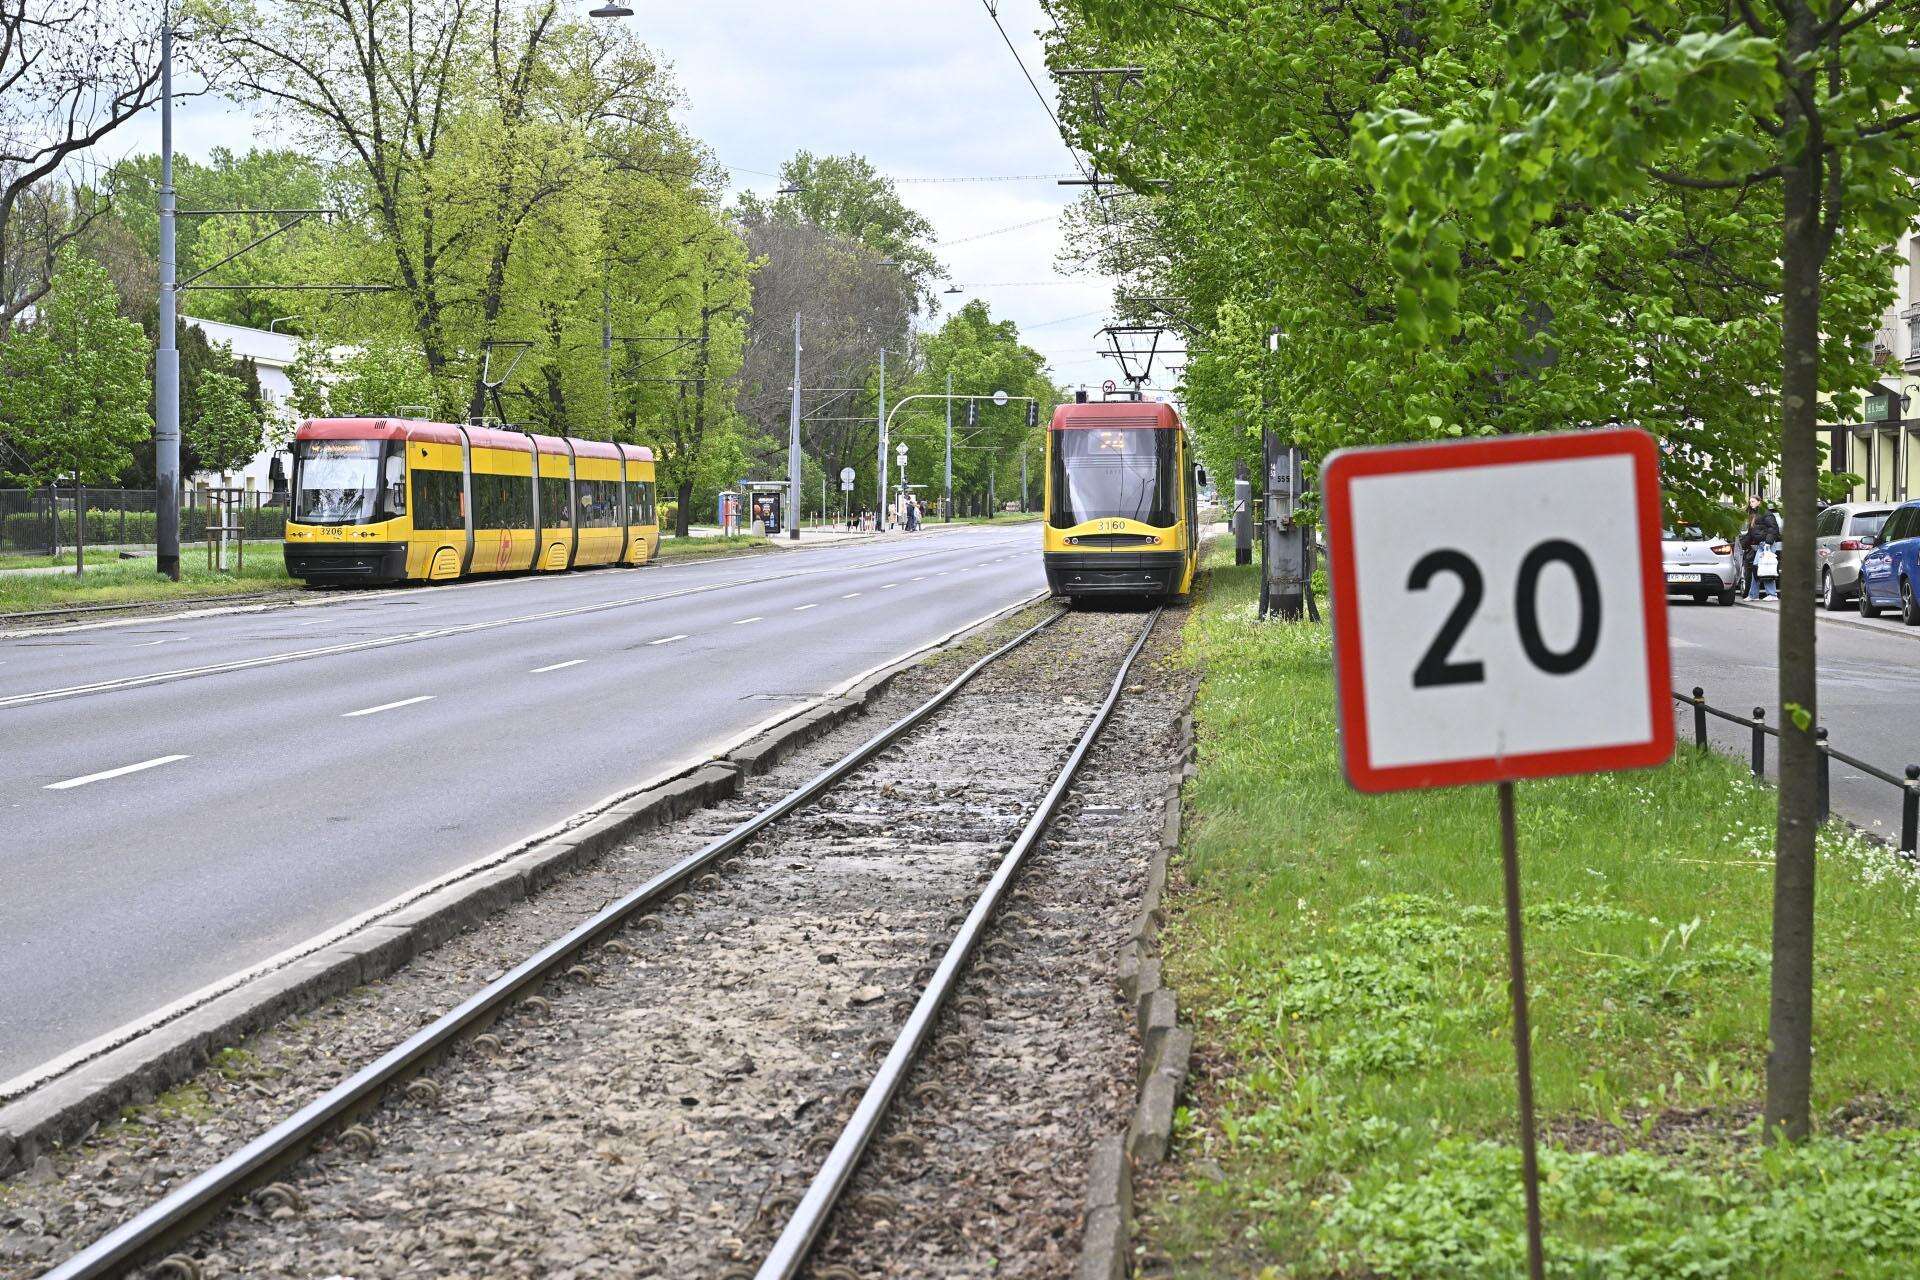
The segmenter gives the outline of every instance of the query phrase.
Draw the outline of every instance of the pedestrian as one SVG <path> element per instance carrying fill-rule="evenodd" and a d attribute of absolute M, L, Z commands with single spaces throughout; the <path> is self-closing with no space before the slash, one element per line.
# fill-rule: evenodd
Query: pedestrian
<path fill-rule="evenodd" d="M 906 510 L 906 531 L 910 533 L 918 530 L 919 524 L 918 505 L 916 501 L 910 498 Z"/>
<path fill-rule="evenodd" d="M 1746 532 L 1751 551 L 1750 557 L 1751 569 L 1748 599 L 1778 598 L 1778 558 L 1781 528 L 1776 514 L 1756 498 L 1750 502 L 1750 517 Z M 1772 571 L 1763 575 L 1763 567 Z"/>

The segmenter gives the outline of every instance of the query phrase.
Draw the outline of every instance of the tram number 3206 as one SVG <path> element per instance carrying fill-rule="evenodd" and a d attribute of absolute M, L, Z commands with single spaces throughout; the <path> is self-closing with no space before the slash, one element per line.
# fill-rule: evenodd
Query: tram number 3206
<path fill-rule="evenodd" d="M 1589 664 L 1599 644 L 1602 599 L 1592 560 L 1580 547 L 1563 539 L 1549 539 L 1534 546 L 1523 558 L 1516 579 L 1513 617 L 1523 652 L 1535 667 L 1550 675 L 1569 675 Z M 1448 548 L 1431 551 L 1414 563 L 1407 585 L 1410 591 L 1425 591 L 1440 574 L 1456 577 L 1462 593 L 1412 673 L 1414 688 L 1483 683 L 1487 676 L 1484 661 L 1455 659 L 1452 654 L 1485 598 L 1484 576 L 1478 564 L 1463 551 Z M 1556 651 L 1543 636 L 1539 619 L 1539 588 L 1542 572 L 1556 563 L 1570 572 L 1577 595 L 1577 624 L 1571 644 Z"/>

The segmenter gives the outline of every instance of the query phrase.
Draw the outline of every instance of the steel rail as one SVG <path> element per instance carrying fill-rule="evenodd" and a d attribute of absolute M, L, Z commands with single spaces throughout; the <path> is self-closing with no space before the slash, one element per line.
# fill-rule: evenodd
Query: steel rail
<path fill-rule="evenodd" d="M 819 774 L 545 946 L 468 999 L 245 1145 L 45 1274 L 40 1280 L 83 1280 L 120 1275 L 192 1233 L 238 1197 L 297 1160 L 329 1129 L 372 1108 L 385 1092 L 431 1064 L 461 1036 L 490 1024 L 517 997 L 534 993 L 545 978 L 638 913 L 671 894 L 713 862 L 746 846 L 761 830 L 821 796 L 944 705 L 985 668 L 1064 617 L 1065 610 L 1055 612 L 983 656 L 935 694 Z"/>
<path fill-rule="evenodd" d="M 756 1274 L 755 1280 L 793 1280 L 804 1266 L 816 1240 L 853 1175 L 915 1059 L 1012 880 L 1047 827 L 1117 703 L 1132 666 L 1165 609 L 1155 608 L 1113 679 L 1109 691 L 1046 794 L 1005 855 L 945 953 L 852 1115 Z"/>

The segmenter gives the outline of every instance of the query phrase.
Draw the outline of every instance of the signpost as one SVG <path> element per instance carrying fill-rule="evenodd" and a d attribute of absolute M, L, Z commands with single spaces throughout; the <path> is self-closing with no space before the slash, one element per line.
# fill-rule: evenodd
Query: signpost
<path fill-rule="evenodd" d="M 840 480 L 840 488 L 844 495 L 850 495 L 854 487 L 855 473 L 854 469 L 849 466 L 842 468 L 839 474 Z M 843 496 L 843 523 L 850 521 L 850 496 Z"/>
<path fill-rule="evenodd" d="M 1365 793 L 1491 782 L 1498 791 L 1530 1274 L 1540 1280 L 1543 1264 L 1513 786 L 1515 780 L 1660 764 L 1673 750 L 1656 443 L 1644 431 L 1609 430 L 1340 451 L 1323 468 L 1343 765 L 1350 785 Z"/>

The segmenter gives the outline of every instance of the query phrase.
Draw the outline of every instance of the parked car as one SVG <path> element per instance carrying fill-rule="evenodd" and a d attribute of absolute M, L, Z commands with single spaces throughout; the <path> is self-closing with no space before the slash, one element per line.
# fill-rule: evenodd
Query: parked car
<path fill-rule="evenodd" d="M 1864 555 L 1859 568 L 1859 609 L 1863 617 L 1876 617 L 1882 608 L 1898 608 L 1906 625 L 1920 625 L 1920 540 L 1920 501 L 1912 501 L 1895 508 L 1885 521 L 1875 547 Z"/>
<path fill-rule="evenodd" d="M 1820 598 L 1826 610 L 1838 610 L 1857 595 L 1861 560 L 1875 545 L 1884 524 L 1894 508 L 1886 503 L 1840 503 L 1826 508 L 1818 515 L 1815 531 Z"/>
<path fill-rule="evenodd" d="M 1668 527 L 1662 531 L 1662 555 L 1667 594 L 1690 594 L 1699 602 L 1717 598 L 1724 606 L 1734 604 L 1739 583 L 1739 571 L 1730 541 L 1707 533 L 1697 525 Z"/>

